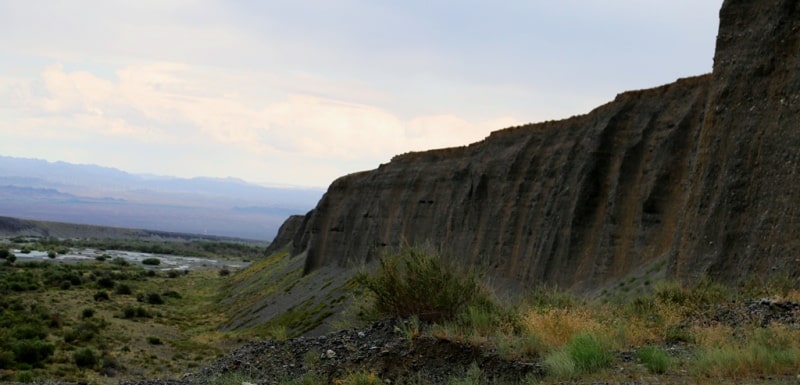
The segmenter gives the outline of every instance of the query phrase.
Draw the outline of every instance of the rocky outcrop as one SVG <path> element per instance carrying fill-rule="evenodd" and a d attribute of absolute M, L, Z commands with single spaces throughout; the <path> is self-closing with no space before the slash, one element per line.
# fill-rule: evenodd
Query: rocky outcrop
<path fill-rule="evenodd" d="M 780 271 L 797 277 L 800 252 L 800 126 L 800 0 L 761 1 L 727 0 L 723 5 L 713 73 L 646 90 L 627 92 L 588 114 L 563 120 L 510 128 L 493 133 L 483 141 L 464 147 L 400 155 L 375 170 L 349 175 L 335 181 L 319 203 L 292 235 L 294 255 L 306 251 L 306 273 L 326 265 L 351 266 L 375 259 L 383 249 L 405 243 L 427 243 L 466 263 L 488 268 L 492 275 L 524 284 L 548 283 L 580 290 L 601 286 L 656 261 L 665 261 L 671 276 L 692 279 L 706 273 L 731 282 L 747 275 Z"/>
<path fill-rule="evenodd" d="M 800 202 L 800 0 L 763 1 L 731 0 L 725 2 L 720 12 L 720 25 L 710 90 L 705 117 L 697 135 L 696 155 L 686 184 L 689 188 L 688 197 L 677 232 L 680 240 L 672 267 L 673 273 L 682 276 L 707 271 L 728 281 L 752 274 L 779 272 L 797 277 L 800 266 Z"/>
<path fill-rule="evenodd" d="M 300 231 L 304 225 L 305 219 L 307 217 L 300 215 L 292 215 L 281 225 L 275 237 L 268 247 L 266 248 L 265 253 L 267 255 L 271 254 L 285 247 L 293 247 L 294 235 Z"/>

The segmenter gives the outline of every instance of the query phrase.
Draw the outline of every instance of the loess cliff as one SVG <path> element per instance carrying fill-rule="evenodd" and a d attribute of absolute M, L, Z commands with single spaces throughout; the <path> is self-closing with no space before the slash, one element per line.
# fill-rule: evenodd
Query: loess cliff
<path fill-rule="evenodd" d="M 706 274 L 732 284 L 745 276 L 763 276 L 777 271 L 796 278 L 800 270 L 800 119 L 800 0 L 726 0 L 722 6 L 713 72 L 652 89 L 621 93 L 615 100 L 579 117 L 498 130 L 482 141 L 469 146 L 400 155 L 375 170 L 345 176 L 335 181 L 313 211 L 301 218 L 292 218 L 275 240 L 276 246 L 291 244 L 293 255 L 305 255 L 306 274 L 326 266 L 355 267 L 378 257 L 384 249 L 406 243 L 432 245 L 464 263 L 486 267 L 493 276 L 525 285 L 544 283 L 579 290 L 592 290 L 656 262 L 665 263 L 667 275 L 689 281 Z"/>

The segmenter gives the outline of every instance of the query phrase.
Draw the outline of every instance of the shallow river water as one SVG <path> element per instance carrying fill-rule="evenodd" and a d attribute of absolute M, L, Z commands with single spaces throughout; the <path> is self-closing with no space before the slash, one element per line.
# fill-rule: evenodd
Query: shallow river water
<path fill-rule="evenodd" d="M 71 249 L 69 253 L 57 255 L 54 259 L 48 257 L 47 252 L 41 251 L 32 251 L 23 254 L 20 250 L 11 250 L 20 262 L 33 261 L 72 262 L 92 261 L 101 256 L 106 255 L 109 261 L 114 258 L 122 258 L 134 265 L 138 265 L 151 270 L 187 270 L 210 269 L 219 269 L 226 267 L 236 269 L 246 267 L 250 263 L 241 261 L 231 261 L 183 256 L 156 254 L 129 251 L 109 250 L 86 249 Z M 148 258 L 157 258 L 162 262 L 158 265 L 146 265 L 141 262 Z"/>

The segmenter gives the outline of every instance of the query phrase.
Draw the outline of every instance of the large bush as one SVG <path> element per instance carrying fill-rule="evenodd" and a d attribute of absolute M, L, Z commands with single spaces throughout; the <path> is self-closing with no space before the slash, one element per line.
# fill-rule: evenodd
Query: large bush
<path fill-rule="evenodd" d="M 83 368 L 91 368 L 96 365 L 98 361 L 98 357 L 92 349 L 88 348 L 84 348 L 77 351 L 73 353 L 73 359 L 76 366 Z"/>
<path fill-rule="evenodd" d="M 429 253 L 414 247 L 406 247 L 396 254 L 383 258 L 377 271 L 373 274 L 361 273 L 356 277 L 356 281 L 374 295 L 376 311 L 384 315 L 404 317 L 416 316 L 425 321 L 433 321 L 452 320 L 462 311 L 471 306 L 482 307 L 491 303 L 489 294 L 475 273 L 457 267 L 437 254 Z"/>
<path fill-rule="evenodd" d="M 161 260 L 157 258 L 146 258 L 142 260 L 141 263 L 145 265 L 159 265 L 161 264 Z"/>

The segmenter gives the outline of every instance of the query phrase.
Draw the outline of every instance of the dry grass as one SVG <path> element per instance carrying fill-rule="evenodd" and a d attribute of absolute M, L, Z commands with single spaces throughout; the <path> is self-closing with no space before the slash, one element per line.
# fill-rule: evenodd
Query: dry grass
<path fill-rule="evenodd" d="M 576 336 L 583 333 L 608 334 L 612 332 L 608 326 L 600 323 L 600 316 L 596 310 L 585 308 L 575 308 L 561 309 L 557 308 L 537 309 L 533 308 L 526 310 L 522 317 L 522 325 L 526 333 L 538 337 L 548 350 L 554 350 L 566 345 Z"/>
<path fill-rule="evenodd" d="M 764 328 L 756 326 L 737 328 L 716 325 L 711 327 L 698 328 L 695 333 L 698 337 L 698 348 L 696 360 L 691 363 L 691 370 L 697 375 L 709 378 L 747 378 L 780 375 L 796 375 L 800 369 L 800 330 L 780 325 L 772 325 Z"/>

